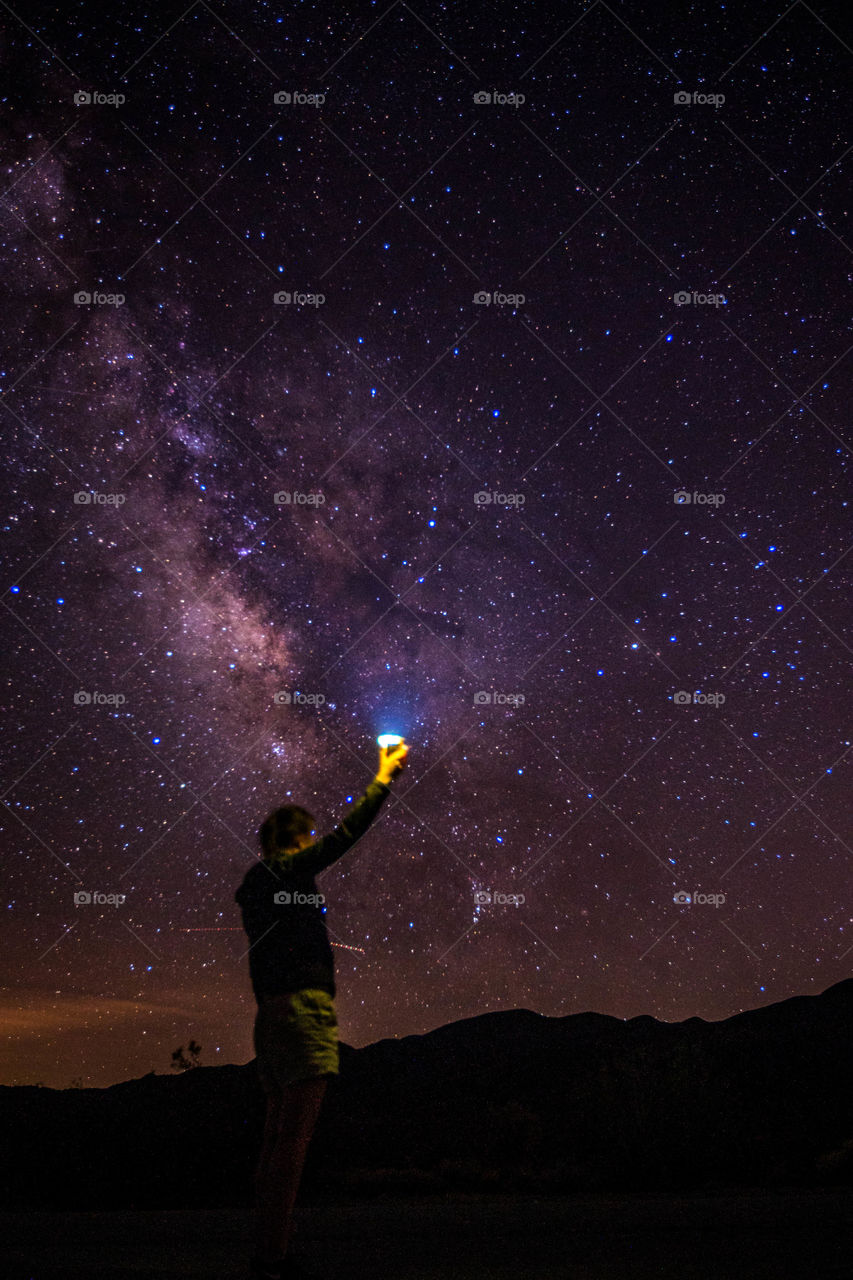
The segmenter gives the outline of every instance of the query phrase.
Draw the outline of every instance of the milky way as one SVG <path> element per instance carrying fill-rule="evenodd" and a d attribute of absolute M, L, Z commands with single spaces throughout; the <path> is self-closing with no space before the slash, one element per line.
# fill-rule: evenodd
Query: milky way
<path fill-rule="evenodd" d="M 254 1006 L 234 890 L 257 852 L 256 831 L 269 810 L 291 798 L 331 829 L 375 773 L 377 733 L 404 732 L 411 755 L 373 830 L 320 879 L 336 961 L 341 1039 L 356 1046 L 501 1008 L 713 1019 L 827 987 L 851 974 L 849 403 L 851 392 L 850 64 L 842 6 L 730 10 L 723 6 L 415 6 L 181 7 L 112 15 L 84 2 L 68 12 L 6 13 L 0 237 L 4 273 L 2 423 L 8 468 L 3 536 L 5 997 L 4 1083 L 104 1084 L 168 1067 L 173 1049 L 195 1038 L 204 1064 L 249 1060 Z"/>

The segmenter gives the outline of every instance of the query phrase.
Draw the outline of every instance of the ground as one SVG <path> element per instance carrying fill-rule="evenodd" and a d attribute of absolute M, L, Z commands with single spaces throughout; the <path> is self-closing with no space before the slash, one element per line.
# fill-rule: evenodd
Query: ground
<path fill-rule="evenodd" d="M 296 1243 L 307 1260 L 329 1280 L 587 1280 L 849 1280 L 853 1190 L 776 1192 L 750 1191 L 697 1196 L 647 1195 L 515 1197 L 458 1195 L 307 1203 L 298 1207 Z M 0 1221 L 8 1280 L 122 1280 L 128 1276 L 160 1280 L 245 1280 L 252 1217 L 246 1212 L 219 1210 L 85 1213 L 1 1212 Z"/>

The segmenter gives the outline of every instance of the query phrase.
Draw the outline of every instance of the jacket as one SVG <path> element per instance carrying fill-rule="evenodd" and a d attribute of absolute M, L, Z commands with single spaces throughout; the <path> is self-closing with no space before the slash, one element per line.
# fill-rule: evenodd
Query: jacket
<path fill-rule="evenodd" d="M 325 906 L 317 900 L 315 876 L 333 864 L 354 845 L 372 823 L 391 788 L 374 780 L 334 831 L 300 851 L 278 852 L 271 858 L 260 860 L 248 870 L 235 895 L 250 944 L 248 953 L 251 983 L 258 1004 L 266 997 L 310 987 L 321 988 L 336 996 L 333 956 L 324 919 Z"/>

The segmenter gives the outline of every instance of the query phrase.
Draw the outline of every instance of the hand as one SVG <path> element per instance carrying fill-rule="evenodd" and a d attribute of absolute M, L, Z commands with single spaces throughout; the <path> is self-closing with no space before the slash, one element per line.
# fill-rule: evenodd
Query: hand
<path fill-rule="evenodd" d="M 379 754 L 380 758 L 379 768 L 375 779 L 387 785 L 404 767 L 409 748 L 406 743 L 402 742 L 394 746 L 380 748 Z"/>

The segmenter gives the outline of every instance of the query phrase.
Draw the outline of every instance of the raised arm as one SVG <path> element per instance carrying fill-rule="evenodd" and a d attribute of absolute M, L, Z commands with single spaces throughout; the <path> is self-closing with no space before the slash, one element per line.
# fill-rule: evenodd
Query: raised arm
<path fill-rule="evenodd" d="M 404 767 L 409 748 L 403 742 L 395 747 L 380 749 L 379 769 L 364 793 L 333 832 L 303 849 L 280 854 L 275 861 L 284 871 L 316 875 L 336 861 L 355 844 L 373 822 L 390 789 L 390 783 Z"/>

